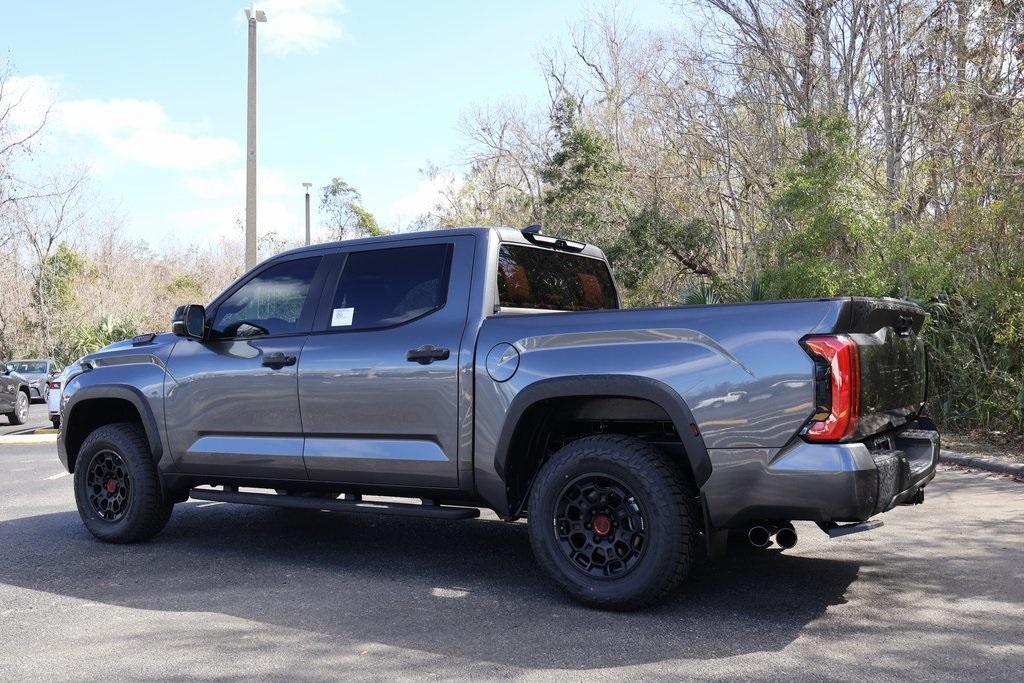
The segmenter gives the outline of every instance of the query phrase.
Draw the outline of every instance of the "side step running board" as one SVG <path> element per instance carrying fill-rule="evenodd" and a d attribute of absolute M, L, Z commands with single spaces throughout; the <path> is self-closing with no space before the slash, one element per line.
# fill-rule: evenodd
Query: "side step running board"
<path fill-rule="evenodd" d="M 230 491 L 202 488 L 192 488 L 189 497 L 200 500 L 258 505 L 264 506 L 347 512 L 372 513 L 397 516 L 424 517 L 453 520 L 479 518 L 480 509 L 473 508 L 424 504 L 420 505 L 403 503 L 377 502 L 357 500 L 323 499 L 294 496 Z"/>
<path fill-rule="evenodd" d="M 839 525 L 832 523 L 819 523 L 819 527 L 828 534 L 830 538 L 835 538 L 843 536 L 872 530 L 883 526 L 884 522 L 880 520 L 870 520 L 868 521 L 843 525 Z"/>

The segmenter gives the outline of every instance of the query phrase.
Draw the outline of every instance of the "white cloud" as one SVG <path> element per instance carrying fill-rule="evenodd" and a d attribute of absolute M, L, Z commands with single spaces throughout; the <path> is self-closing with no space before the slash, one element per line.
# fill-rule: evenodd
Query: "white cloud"
<path fill-rule="evenodd" d="M 316 52 L 328 43 L 341 37 L 343 32 L 338 16 L 344 12 L 343 6 L 339 0 L 267 0 L 257 3 L 257 8 L 266 11 L 267 22 L 258 27 L 260 45 L 269 53 L 284 54 L 294 52 Z"/>
<path fill-rule="evenodd" d="M 450 174 L 438 174 L 431 177 L 423 178 L 412 191 L 391 203 L 382 214 L 383 222 L 389 225 L 405 226 L 414 221 L 422 215 L 433 210 L 442 198 L 445 191 L 452 190 L 458 190 L 462 183 L 462 179 Z"/>
<path fill-rule="evenodd" d="M 187 195 L 195 199 L 184 208 L 168 217 L 171 223 L 187 235 L 205 235 L 208 239 L 225 237 L 238 238 L 241 234 L 237 226 L 238 221 L 244 220 L 245 182 L 245 168 L 234 168 L 220 172 L 188 175 L 182 179 L 181 186 Z M 276 233 L 279 239 L 296 241 L 302 239 L 304 232 L 303 188 L 299 182 L 291 182 L 280 169 L 264 166 L 258 170 L 257 220 L 260 234 Z"/>
<path fill-rule="evenodd" d="M 171 120 L 159 103 L 147 100 L 123 99 L 102 100 L 89 99 L 62 102 L 55 105 L 52 116 L 55 128 L 65 133 L 90 137 L 96 140 L 115 158 L 154 167 L 185 170 L 207 168 L 235 161 L 241 157 L 241 146 L 233 139 L 192 134 L 190 125 Z"/>
<path fill-rule="evenodd" d="M 57 81 L 41 74 L 9 78 L 5 84 L 3 96 L 5 102 L 16 102 L 10 113 L 10 121 L 16 127 L 28 130 L 38 125 L 49 112 L 45 132 L 99 143 L 103 154 L 92 162 L 93 167 L 111 168 L 116 161 L 129 161 L 152 167 L 185 170 L 209 168 L 237 161 L 242 155 L 241 144 L 229 138 L 197 134 L 195 125 L 171 120 L 161 104 L 152 100 L 122 99 L 99 100 L 95 99 L 61 100 Z"/>
<path fill-rule="evenodd" d="M 5 110 L 9 102 L 11 107 L 9 118 L 11 124 L 17 128 L 33 129 L 41 123 L 56 99 L 57 85 L 51 78 L 38 75 L 30 75 L 21 77 L 9 77 L 4 84 L 3 101 Z"/>

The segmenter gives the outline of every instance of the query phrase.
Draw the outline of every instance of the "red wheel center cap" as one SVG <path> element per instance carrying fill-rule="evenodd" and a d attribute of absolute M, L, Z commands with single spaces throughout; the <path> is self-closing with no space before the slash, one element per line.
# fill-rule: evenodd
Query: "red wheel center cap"
<path fill-rule="evenodd" d="M 105 487 L 108 493 L 113 494 L 117 488 L 117 484 L 116 480 L 112 479 L 108 479 L 106 483 Z"/>
<path fill-rule="evenodd" d="M 605 537 L 611 534 L 613 527 L 612 519 L 607 514 L 597 514 L 592 519 L 592 526 L 595 532 L 598 536 Z"/>

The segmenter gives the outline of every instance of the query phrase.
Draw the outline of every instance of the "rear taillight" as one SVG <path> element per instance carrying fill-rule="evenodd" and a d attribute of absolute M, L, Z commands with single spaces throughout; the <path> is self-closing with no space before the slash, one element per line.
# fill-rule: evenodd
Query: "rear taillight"
<path fill-rule="evenodd" d="M 815 361 L 815 413 L 803 436 L 811 441 L 840 441 L 850 437 L 856 430 L 860 412 L 860 369 L 858 349 L 855 342 L 844 336 L 808 336 L 801 343 Z"/>
<path fill-rule="evenodd" d="M 49 390 L 55 390 L 60 389 L 61 385 L 61 381 L 48 381 L 47 386 Z"/>

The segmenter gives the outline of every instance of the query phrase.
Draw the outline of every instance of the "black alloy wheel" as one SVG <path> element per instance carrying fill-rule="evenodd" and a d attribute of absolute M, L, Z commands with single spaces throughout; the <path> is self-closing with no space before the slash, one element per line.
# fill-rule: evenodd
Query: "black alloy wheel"
<path fill-rule="evenodd" d="M 131 481 L 127 467 L 120 455 L 111 450 L 96 451 L 90 460 L 85 478 L 86 496 L 95 514 L 106 522 L 117 522 L 126 515 L 131 504 L 132 494 Z"/>
<path fill-rule="evenodd" d="M 554 531 L 558 545 L 562 552 L 578 570 L 589 576 L 600 579 L 621 577 L 636 567 L 641 560 L 646 549 L 649 530 L 645 522 L 642 505 L 636 495 L 621 480 L 605 474 L 586 474 L 577 478 L 564 487 L 559 496 L 555 511 Z"/>

